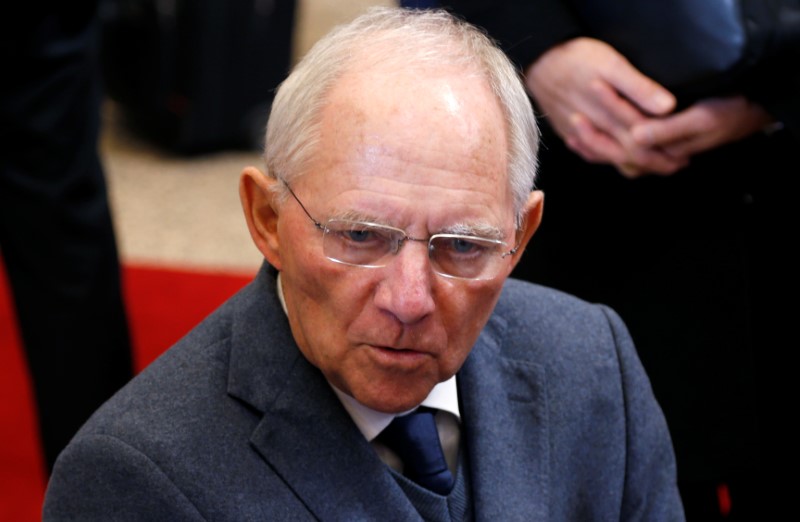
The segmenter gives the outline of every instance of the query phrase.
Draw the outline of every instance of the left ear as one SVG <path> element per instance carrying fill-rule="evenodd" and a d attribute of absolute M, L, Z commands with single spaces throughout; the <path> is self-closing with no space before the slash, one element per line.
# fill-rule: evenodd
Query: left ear
<path fill-rule="evenodd" d="M 540 225 L 543 213 L 544 193 L 538 189 L 530 193 L 528 200 L 525 206 L 521 228 L 517 234 L 517 244 L 518 248 L 512 259 L 512 267 L 515 267 L 521 258 L 524 251 L 528 243 Z"/>
<path fill-rule="evenodd" d="M 270 188 L 278 181 L 262 173 L 254 167 L 247 167 L 243 170 L 240 180 L 240 197 L 248 228 L 254 243 L 269 263 L 278 270 L 282 269 L 280 250 L 280 240 L 278 232 L 278 221 L 277 204 L 274 193 Z"/>

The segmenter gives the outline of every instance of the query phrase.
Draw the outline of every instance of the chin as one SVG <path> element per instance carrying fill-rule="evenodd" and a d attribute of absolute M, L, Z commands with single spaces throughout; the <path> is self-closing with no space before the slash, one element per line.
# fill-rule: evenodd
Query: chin
<path fill-rule="evenodd" d="M 371 409 L 385 413 L 400 413 L 408 411 L 414 408 L 422 402 L 430 392 L 430 388 L 427 392 L 419 394 L 404 394 L 400 396 L 394 393 L 388 391 L 378 396 L 372 395 L 367 400 L 363 401 L 357 397 L 355 398 L 363 404 Z"/>

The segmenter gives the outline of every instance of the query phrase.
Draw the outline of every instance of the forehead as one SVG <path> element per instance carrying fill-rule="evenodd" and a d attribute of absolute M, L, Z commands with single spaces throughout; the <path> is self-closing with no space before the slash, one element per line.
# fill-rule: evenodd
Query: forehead
<path fill-rule="evenodd" d="M 425 138 L 432 145 L 468 150 L 476 154 L 498 140 L 505 142 L 505 124 L 499 102 L 484 78 L 452 67 L 437 70 L 430 67 L 421 67 L 404 70 L 388 70 L 378 67 L 371 70 L 346 74 L 332 89 L 323 118 L 335 128 L 340 137 L 348 136 L 359 139 L 372 135 L 376 137 L 382 133 L 391 132 L 396 145 L 422 145 Z"/>
<path fill-rule="evenodd" d="M 349 72 L 335 85 L 322 112 L 320 140 L 312 162 L 311 178 L 324 185 L 327 194 L 367 192 L 371 195 L 379 194 L 391 199 L 394 193 L 404 194 L 407 199 L 436 201 L 447 206 L 492 206 L 497 214 L 505 206 L 511 207 L 507 176 L 508 146 L 506 124 L 500 104 L 484 78 L 452 68 L 397 71 L 375 68 L 368 71 Z"/>

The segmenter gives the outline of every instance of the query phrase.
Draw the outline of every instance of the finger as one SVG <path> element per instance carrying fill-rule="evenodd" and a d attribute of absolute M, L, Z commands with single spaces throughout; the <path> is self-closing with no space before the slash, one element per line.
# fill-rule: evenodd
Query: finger
<path fill-rule="evenodd" d="M 589 163 L 603 163 L 592 151 L 584 147 L 580 141 L 573 137 L 569 137 L 565 139 L 565 143 L 569 149 L 575 153 L 585 161 Z"/>
<path fill-rule="evenodd" d="M 664 151 L 647 151 L 636 154 L 630 154 L 622 148 L 611 137 L 598 133 L 580 139 L 573 135 L 566 140 L 567 146 L 589 163 L 613 164 L 622 175 L 628 178 L 635 178 L 647 174 L 670 175 L 687 166 L 689 162 L 689 157 L 672 157 Z M 622 158 L 621 162 L 609 161 L 610 157 Z"/>
<path fill-rule="evenodd" d="M 613 136 L 600 130 L 592 124 L 586 116 L 576 113 L 571 116 L 572 129 L 570 147 L 581 155 L 585 160 L 597 163 L 607 163 L 619 166 L 624 166 L 623 170 L 627 173 L 635 174 L 639 172 L 661 174 L 671 174 L 684 167 L 688 164 L 688 156 L 679 154 L 671 154 L 656 148 L 636 146 L 631 139 L 626 137 L 625 141 L 618 140 Z"/>
<path fill-rule="evenodd" d="M 647 116 L 616 91 L 607 83 L 600 81 L 594 81 L 590 86 L 598 103 L 592 106 L 592 111 L 586 111 L 588 116 L 595 124 L 599 128 L 621 139 L 622 135 L 628 133 L 628 129 L 636 123 L 644 120 Z"/>
<path fill-rule="evenodd" d="M 687 139 L 687 129 L 681 124 L 682 120 L 677 116 L 660 120 L 643 122 L 634 125 L 631 130 L 631 135 L 636 143 L 642 146 L 653 147 L 667 147 Z"/>
<path fill-rule="evenodd" d="M 570 136 L 573 150 L 579 151 L 583 158 L 595 163 L 606 163 L 613 164 L 622 163 L 628 156 L 623 147 L 614 137 L 598 128 L 584 114 L 576 113 L 570 117 L 573 131 Z"/>
<path fill-rule="evenodd" d="M 706 107 L 698 104 L 671 116 L 656 120 L 651 120 L 639 123 L 632 127 L 631 134 L 633 138 L 638 144 L 650 147 L 668 147 L 691 140 L 696 140 L 698 136 L 702 136 L 713 124 L 713 115 L 709 113 Z"/>
<path fill-rule="evenodd" d="M 675 142 L 662 148 L 664 152 L 672 156 L 691 156 L 706 150 L 711 146 L 711 142 L 705 139 L 703 135 L 700 135 L 695 137 Z"/>
<path fill-rule="evenodd" d="M 620 54 L 610 76 L 606 78 L 610 84 L 644 112 L 654 116 L 662 116 L 670 113 L 675 109 L 677 102 L 675 97 L 672 93 L 655 81 L 640 72 Z"/>
<path fill-rule="evenodd" d="M 689 155 L 672 154 L 667 151 L 659 149 L 645 149 L 643 150 L 636 150 L 632 155 L 631 163 L 635 164 L 638 168 L 648 173 L 653 174 L 670 175 L 687 166 L 689 162 Z"/>
<path fill-rule="evenodd" d="M 645 173 L 645 172 L 636 166 L 632 164 L 617 165 L 617 169 L 625 178 L 633 179 L 639 177 Z"/>

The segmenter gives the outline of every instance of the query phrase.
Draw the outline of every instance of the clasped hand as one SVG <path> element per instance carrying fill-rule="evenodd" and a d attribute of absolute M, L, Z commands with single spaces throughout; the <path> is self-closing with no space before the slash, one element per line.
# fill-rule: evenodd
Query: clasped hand
<path fill-rule="evenodd" d="M 632 178 L 647 174 L 669 175 L 688 165 L 693 155 L 745 137 L 761 130 L 773 120 L 763 108 L 741 96 L 704 99 L 676 113 L 676 99 L 668 90 L 640 72 L 612 47 L 599 40 L 582 37 L 568 41 L 549 50 L 525 70 L 526 84 L 543 114 L 569 147 L 587 161 L 614 165 L 623 175 Z"/>

